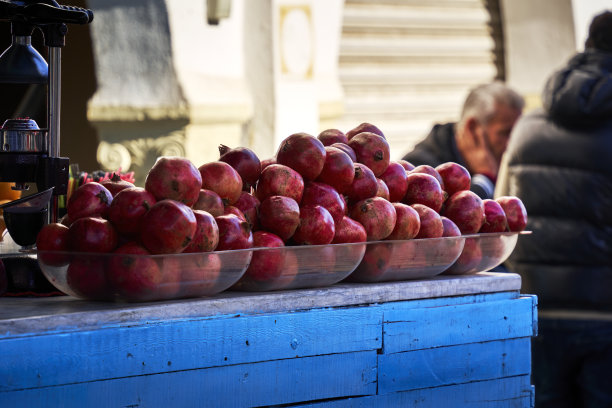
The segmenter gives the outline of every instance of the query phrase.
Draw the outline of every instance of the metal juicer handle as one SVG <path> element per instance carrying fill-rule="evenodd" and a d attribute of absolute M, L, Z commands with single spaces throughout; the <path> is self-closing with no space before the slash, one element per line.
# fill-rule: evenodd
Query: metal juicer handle
<path fill-rule="evenodd" d="M 59 24 L 63 23 L 70 24 L 87 24 L 93 21 L 93 12 L 87 9 L 78 7 L 60 5 L 53 0 L 34 2 L 28 0 L 16 2 L 0 1 L 0 20 L 5 20 L 26 23 L 34 25 L 55 24 Z"/>

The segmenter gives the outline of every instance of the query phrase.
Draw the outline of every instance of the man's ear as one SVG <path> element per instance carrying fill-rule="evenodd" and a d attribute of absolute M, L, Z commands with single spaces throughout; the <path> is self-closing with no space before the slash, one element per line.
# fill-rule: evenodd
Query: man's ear
<path fill-rule="evenodd" d="M 465 131 L 470 133 L 471 134 L 475 134 L 477 130 L 480 125 L 476 118 L 474 117 L 469 117 L 465 122 Z"/>

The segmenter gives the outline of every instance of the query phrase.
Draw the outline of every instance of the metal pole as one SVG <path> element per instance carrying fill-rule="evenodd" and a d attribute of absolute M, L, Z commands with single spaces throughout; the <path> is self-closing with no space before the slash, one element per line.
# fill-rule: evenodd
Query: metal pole
<path fill-rule="evenodd" d="M 61 47 L 49 47 L 49 64 L 48 62 L 49 72 L 48 97 L 49 109 L 48 127 L 49 157 L 55 158 L 60 157 L 60 123 L 61 101 Z M 59 201 L 58 200 L 59 196 L 54 194 L 50 203 L 48 214 L 48 219 L 49 223 L 57 222 Z"/>

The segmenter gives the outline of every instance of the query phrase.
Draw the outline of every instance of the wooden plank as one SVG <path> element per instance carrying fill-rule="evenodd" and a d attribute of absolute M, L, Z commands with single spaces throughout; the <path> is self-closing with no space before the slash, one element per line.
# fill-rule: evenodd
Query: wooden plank
<path fill-rule="evenodd" d="M 456 384 L 528 374 L 531 368 L 530 337 L 516 339 L 495 341 L 412 351 L 399 353 L 379 355 L 379 394 Z"/>
<path fill-rule="evenodd" d="M 309 310 L 318 308 L 355 306 L 408 300 L 427 299 L 498 292 L 518 292 L 522 284 L 519 274 L 484 272 L 465 276 L 451 276 L 441 275 L 429 279 L 399 282 L 369 283 L 365 284 L 347 283 L 338 284 L 323 288 L 257 293 L 239 292 L 224 292 L 213 297 L 138 304 L 120 304 L 82 301 L 68 297 L 63 297 L 36 299 L 2 298 L 0 302 L 0 339 L 49 333 L 60 333 L 130 325 L 134 323 L 190 319 L 194 318 L 291 312 L 299 310 Z"/>
<path fill-rule="evenodd" d="M 370 351 L 247 364 L 133 377 L 8 392 L 0 392 L 0 407 L 29 407 L 53 405 L 67 408 L 124 407 L 240 407 L 285 404 L 322 399 L 376 394 L 376 351 Z"/>
<path fill-rule="evenodd" d="M 106 379 L 262 361 L 347 352 L 380 349 L 382 342 L 382 312 L 376 307 L 361 307 L 229 318 L 191 320 L 138 325 L 101 330 L 0 340 L 0 391 L 49 386 Z"/>
<path fill-rule="evenodd" d="M 402 302 L 404 307 L 394 306 L 394 310 L 384 311 L 384 353 L 389 354 L 398 352 L 503 339 L 532 336 L 534 332 L 534 323 L 535 297 L 525 296 L 517 299 L 511 299 L 473 303 L 458 304 L 442 307 L 438 305 L 413 308 L 411 303 Z"/>
<path fill-rule="evenodd" d="M 307 408 L 385 408 L 392 407 L 423 408 L 427 407 L 436 408 L 441 407 L 464 408 L 533 408 L 534 389 L 530 384 L 530 375 L 519 376 L 440 387 L 421 389 L 403 392 L 372 396 L 349 398 L 333 401 L 328 401 L 298 405 L 294 407 Z"/>

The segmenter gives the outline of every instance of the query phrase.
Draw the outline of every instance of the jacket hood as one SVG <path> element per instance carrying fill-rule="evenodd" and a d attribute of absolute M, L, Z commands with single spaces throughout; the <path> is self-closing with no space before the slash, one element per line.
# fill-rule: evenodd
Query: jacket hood
<path fill-rule="evenodd" d="M 553 120 L 565 124 L 594 125 L 602 121 L 609 121 L 612 116 L 612 53 L 589 49 L 574 56 L 564 68 L 556 72 L 548 79 L 543 92 L 543 106 Z"/>

